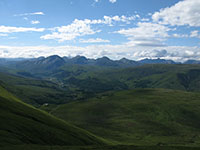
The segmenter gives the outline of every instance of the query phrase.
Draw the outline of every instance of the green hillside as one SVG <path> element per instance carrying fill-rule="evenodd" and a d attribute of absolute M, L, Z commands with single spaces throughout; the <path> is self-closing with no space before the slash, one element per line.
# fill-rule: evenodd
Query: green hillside
<path fill-rule="evenodd" d="M 10 92 L 18 97 L 25 102 L 33 105 L 39 107 L 44 104 L 48 103 L 49 104 L 56 105 L 68 103 L 70 101 L 79 100 L 83 100 L 94 97 L 98 94 L 110 91 L 116 91 L 140 88 L 160 88 L 180 90 L 187 91 L 200 91 L 200 65 L 166 64 L 152 64 L 134 67 L 124 68 L 119 68 L 94 66 L 86 65 L 67 64 L 60 67 L 55 68 L 44 75 L 41 70 L 45 71 L 45 69 L 37 69 L 37 73 L 34 73 L 34 71 L 27 72 L 21 68 L 21 70 L 14 70 L 10 69 L 9 73 L 4 72 L 0 72 L 0 81 L 6 84 L 5 88 Z"/>
<path fill-rule="evenodd" d="M 66 65 L 60 68 L 55 72 L 50 73 L 48 76 L 55 79 L 60 81 L 63 85 L 67 87 L 76 89 L 87 95 L 94 93 L 100 93 L 108 91 L 116 91 L 129 89 L 140 88 L 160 88 L 173 89 L 187 91 L 200 91 L 200 65 L 194 65 L 172 64 L 149 64 L 147 65 L 139 66 L 135 67 L 123 68 L 106 68 L 94 66 L 74 65 Z"/>
<path fill-rule="evenodd" d="M 29 105 L 25 104 L 19 100 L 14 96 L 5 90 L 4 88 L 0 87 L 0 147 L 5 146 L 30 144 L 43 145 L 64 145 L 73 146 L 100 145 L 104 144 L 103 140 L 93 135 L 86 131 L 69 124 L 48 114 Z"/>
<path fill-rule="evenodd" d="M 21 146 L 4 147 L 1 148 L 1 150 L 199 150 L 199 147 L 195 147 L 179 146 L 141 146 L 127 145 L 123 145 L 105 146 L 71 146 L 47 146 L 29 145 L 19 145 Z"/>
<path fill-rule="evenodd" d="M 35 149 L 54 150 L 68 149 L 77 150 L 114 150 L 177 150 L 197 150 L 200 143 L 200 93 L 183 92 L 186 91 L 199 91 L 200 87 L 200 69 L 199 65 L 146 65 L 137 67 L 125 68 L 104 68 L 92 66 L 70 65 L 66 65 L 53 72 L 49 72 L 43 76 L 36 77 L 31 75 L 27 72 L 20 71 L 0 72 L 0 149 L 7 150 Z M 22 102 L 20 100 L 48 111 L 51 115 L 44 112 Z M 103 146 L 108 142 L 117 145 L 111 146 Z M 167 90 L 166 89 L 178 89 L 183 91 Z M 164 89 L 145 89 L 147 88 L 166 88 Z M 70 123 L 70 124 L 58 119 L 59 118 L 63 119 Z M 56 117 L 51 116 L 52 114 Z"/>
<path fill-rule="evenodd" d="M 4 85 L 4 88 L 14 95 L 18 97 L 23 101 L 27 103 L 31 104 L 35 106 L 42 105 L 46 103 L 53 104 L 60 104 L 65 103 L 70 100 L 74 99 L 72 93 L 68 90 L 69 89 L 63 88 L 57 83 L 52 82 L 48 80 L 30 78 L 3 72 L 0 72 L 0 81 L 1 85 Z"/>
<path fill-rule="evenodd" d="M 56 116 L 68 121 L 97 135 L 110 140 L 123 144 L 150 145 L 199 145 L 200 141 L 200 94 L 180 91 L 160 89 L 137 89 L 135 90 L 123 91 L 114 93 L 110 92 L 110 93 L 99 95 L 98 97 L 84 101 L 78 101 L 62 105 L 53 110 L 51 113 Z"/>
<path fill-rule="evenodd" d="M 98 73 L 93 73 L 91 77 L 99 79 L 102 81 L 117 81 L 126 85 L 129 89 L 138 88 L 161 88 L 172 89 L 188 91 L 200 91 L 200 65 L 186 65 L 178 64 L 180 65 L 172 64 L 149 64 L 151 65 L 147 65 L 136 67 L 121 69 L 113 69 L 102 71 Z"/>

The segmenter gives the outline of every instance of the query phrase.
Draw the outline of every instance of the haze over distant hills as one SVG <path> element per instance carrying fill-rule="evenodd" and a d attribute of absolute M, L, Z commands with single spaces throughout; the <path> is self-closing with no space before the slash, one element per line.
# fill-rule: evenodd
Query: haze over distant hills
<path fill-rule="evenodd" d="M 137 61 L 133 60 L 128 60 L 130 59 L 123 58 L 119 60 L 112 60 L 109 58 L 105 56 L 101 58 L 93 59 L 86 58 L 85 56 L 67 57 L 66 56 L 62 57 L 61 57 L 57 55 L 53 55 L 48 57 L 28 58 L 0 58 L 0 65 L 16 64 L 16 66 L 21 64 L 28 65 L 29 63 L 32 65 L 45 65 L 48 69 L 48 65 L 52 68 L 61 66 L 65 64 L 69 64 L 88 65 L 98 66 L 117 67 L 123 67 L 138 66 L 146 64 L 200 64 L 200 60 L 188 60 L 182 63 L 180 62 L 176 62 L 172 60 L 160 59 L 161 58 L 154 59 L 150 59 L 148 58 Z"/>

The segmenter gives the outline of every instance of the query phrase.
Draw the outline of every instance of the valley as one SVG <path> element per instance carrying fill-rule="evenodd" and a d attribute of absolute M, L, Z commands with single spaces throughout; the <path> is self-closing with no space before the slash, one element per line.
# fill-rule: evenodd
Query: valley
<path fill-rule="evenodd" d="M 150 150 L 153 149 L 184 149 L 188 150 L 197 149 L 200 143 L 200 110 L 200 68 L 199 64 L 148 64 L 128 66 L 114 66 L 106 65 L 102 66 L 83 63 L 75 64 L 73 58 L 67 61 L 59 61 L 63 58 L 53 56 L 49 58 L 37 58 L 40 60 L 21 60 L 14 63 L 6 64 L 1 64 L 0 81 L 0 100 L 1 128 L 0 145 L 4 149 L 53 149 L 57 150 L 62 149 L 120 149 Z"/>

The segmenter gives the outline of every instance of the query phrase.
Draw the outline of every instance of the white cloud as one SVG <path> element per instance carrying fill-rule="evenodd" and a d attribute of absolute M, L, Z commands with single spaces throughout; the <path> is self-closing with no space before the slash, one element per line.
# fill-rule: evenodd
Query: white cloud
<path fill-rule="evenodd" d="M 30 31 L 37 32 L 42 32 L 46 29 L 42 28 L 32 28 L 20 27 L 16 27 L 4 26 L 0 26 L 0 33 L 6 33 L 21 32 L 32 32 Z"/>
<path fill-rule="evenodd" d="M 0 38 L 2 35 L 4 37 L 9 35 L 7 34 L 0 34 Z"/>
<path fill-rule="evenodd" d="M 72 40 L 76 38 L 78 36 L 82 36 L 78 33 L 62 33 L 54 32 L 51 34 L 46 34 L 46 35 L 39 37 L 42 39 L 47 40 L 51 39 L 56 40 L 56 39 L 60 42 L 67 41 L 68 40 Z"/>
<path fill-rule="evenodd" d="M 39 24 L 41 22 L 37 20 L 33 20 L 32 22 L 31 20 L 31 24 Z"/>
<path fill-rule="evenodd" d="M 150 20 L 149 18 L 143 18 L 140 20 L 146 22 Z"/>
<path fill-rule="evenodd" d="M 143 38 L 147 38 L 151 37 L 149 38 L 160 37 L 168 37 L 168 33 L 167 33 L 170 29 L 167 27 L 159 24 L 143 22 L 139 22 L 137 25 L 137 27 L 128 29 L 126 30 L 127 29 L 123 29 L 119 31 L 118 32 L 118 33 L 123 34 L 129 37 Z"/>
<path fill-rule="evenodd" d="M 22 18 L 25 20 L 28 20 L 28 18 L 26 17 Z"/>
<path fill-rule="evenodd" d="M 136 19 L 136 16 L 130 16 L 128 17 L 123 15 L 121 16 L 116 15 L 114 16 L 104 16 L 103 19 L 99 19 L 97 20 L 98 19 L 92 20 L 87 19 L 83 20 L 86 22 L 84 23 L 91 24 L 102 24 L 111 25 L 115 22 L 119 22 L 130 23 L 128 22 L 132 21 Z"/>
<path fill-rule="evenodd" d="M 140 15 L 138 14 L 135 15 L 137 16 L 135 17 L 140 18 Z"/>
<path fill-rule="evenodd" d="M 130 41 L 127 43 L 132 45 L 149 46 L 161 46 L 165 44 L 161 43 L 168 37 L 169 37 L 168 33 L 171 29 L 165 26 L 158 24 L 146 22 L 139 22 L 135 28 L 123 29 L 120 30 L 115 32 L 126 36 Z"/>
<path fill-rule="evenodd" d="M 117 15 L 112 17 L 108 16 L 104 16 L 103 18 L 105 19 L 101 20 L 101 23 L 106 24 L 112 26 L 113 26 L 113 22 L 123 22 L 129 24 L 131 20 L 132 21 L 135 20 L 137 16 L 136 14 L 136 16 L 132 16 L 128 17 L 123 15 L 121 16 L 117 16 Z"/>
<path fill-rule="evenodd" d="M 29 13 L 32 15 L 46 15 L 42 12 L 36 12 L 34 13 Z"/>
<path fill-rule="evenodd" d="M 190 36 L 191 37 L 193 37 L 200 38 L 200 35 L 198 30 L 193 30 L 195 31 L 191 31 Z"/>
<path fill-rule="evenodd" d="M 114 16 L 112 17 L 108 16 L 104 16 L 103 19 L 93 20 L 86 19 L 84 20 L 80 20 L 76 19 L 70 24 L 66 26 L 56 27 L 52 29 L 52 33 L 41 36 L 40 38 L 45 40 L 52 39 L 57 40 L 60 42 L 71 40 L 76 39 L 74 38 L 83 36 L 87 35 L 91 35 L 99 32 L 102 30 L 96 30 L 92 29 L 92 25 L 101 24 L 105 24 L 111 26 L 113 26 L 113 22 L 120 22 L 129 23 L 130 21 L 135 19 L 135 17 L 133 16 L 127 17 L 123 15 L 124 16 Z"/>
<path fill-rule="evenodd" d="M 152 49 L 148 49 L 139 51 L 137 51 L 134 53 L 134 57 L 138 57 L 140 59 L 149 58 L 154 59 L 159 58 L 166 59 L 170 59 L 178 62 L 182 62 L 190 59 L 199 60 L 200 52 L 200 48 L 195 47 L 173 46 L 168 46 L 168 47 Z"/>
<path fill-rule="evenodd" d="M 109 2 L 114 3 L 118 0 L 109 0 Z"/>
<path fill-rule="evenodd" d="M 72 46 L 56 46 L 52 47 L 48 46 L 24 46 L 20 47 L 4 46 L 0 46 L 0 57 L 12 58 L 21 57 L 34 57 L 45 56 L 45 57 L 56 54 L 62 56 L 72 56 L 81 55 L 85 56 L 89 58 L 98 58 L 103 56 L 107 56 L 112 59 L 120 59 L 124 57 L 134 60 L 138 60 L 146 58 L 153 58 L 171 59 L 175 61 L 185 61 L 189 59 L 193 59 L 200 60 L 200 48 L 196 47 L 176 46 L 156 47 L 146 47 L 136 46 L 136 47 L 125 45 L 92 45 L 84 47 Z"/>
<path fill-rule="evenodd" d="M 95 32 L 92 28 L 91 30 L 91 25 L 90 27 L 91 21 L 86 19 L 87 20 L 79 20 L 75 19 L 72 24 L 66 26 L 56 27 L 53 32 L 53 33 L 42 36 L 41 35 L 41 39 L 46 39 L 44 40 L 51 39 L 56 39 L 60 42 L 62 42 L 68 40 L 72 40 L 76 38 L 76 37 L 80 37 L 81 36 L 94 34 L 101 31 L 97 30 Z"/>
<path fill-rule="evenodd" d="M 109 0 L 109 2 L 114 3 L 118 0 Z M 95 3 L 97 3 L 101 0 L 94 0 Z"/>
<path fill-rule="evenodd" d="M 13 15 L 15 16 L 25 16 L 38 15 L 46 15 L 42 12 L 34 12 L 32 13 L 28 13 L 18 14 Z"/>
<path fill-rule="evenodd" d="M 82 43 L 109 43 L 110 41 L 109 40 L 105 40 L 100 38 L 95 38 L 97 39 L 86 39 L 88 40 L 82 39 L 79 41 Z"/>
<path fill-rule="evenodd" d="M 186 34 L 178 34 L 176 33 L 172 35 L 172 37 L 177 38 L 186 38 L 190 36 Z"/>
<path fill-rule="evenodd" d="M 160 10 L 159 12 L 155 12 L 152 16 L 152 19 L 156 22 L 158 22 L 164 24 L 169 24 L 173 26 L 177 25 L 178 26 L 187 25 L 191 26 L 198 27 L 200 26 L 200 0 L 183 0 L 170 7 L 165 8 Z"/>

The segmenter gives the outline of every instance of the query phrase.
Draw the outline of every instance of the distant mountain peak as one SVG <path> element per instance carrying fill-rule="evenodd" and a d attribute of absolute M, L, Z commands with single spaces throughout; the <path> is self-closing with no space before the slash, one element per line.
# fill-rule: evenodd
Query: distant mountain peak
<path fill-rule="evenodd" d="M 112 60 L 106 56 L 101 57 L 103 58 L 99 58 L 101 59 Z"/>
<path fill-rule="evenodd" d="M 124 57 L 119 60 L 130 60 Z"/>
<path fill-rule="evenodd" d="M 200 60 L 186 60 L 188 61 L 184 62 L 184 64 L 200 64 Z"/>
<path fill-rule="evenodd" d="M 177 63 L 171 60 L 161 59 L 159 59 L 161 58 L 153 59 L 146 58 L 137 62 L 140 62 L 138 63 L 145 64 L 175 64 Z"/>
<path fill-rule="evenodd" d="M 49 68 L 47 69 L 55 68 L 61 66 L 65 64 L 65 60 L 61 57 L 57 55 L 53 55 L 51 56 L 44 58 L 46 57 L 40 57 L 32 61 L 32 63 L 36 65 L 40 65 L 42 67 Z"/>
<path fill-rule="evenodd" d="M 48 59 L 61 59 L 63 58 L 57 55 L 52 55 L 45 58 Z"/>
<path fill-rule="evenodd" d="M 70 63 L 79 64 L 87 64 L 88 63 L 88 59 L 84 56 L 77 55 L 79 56 L 76 56 L 70 59 L 69 61 Z"/>

